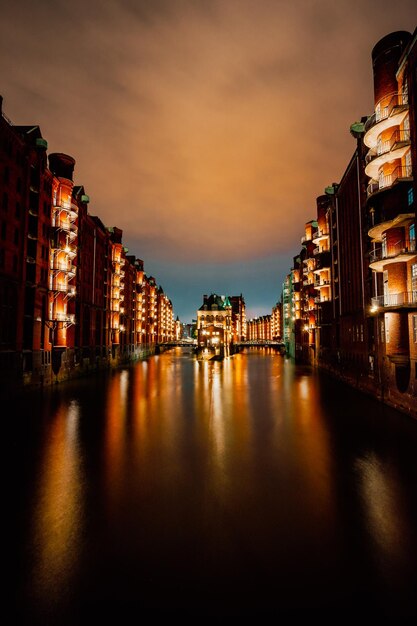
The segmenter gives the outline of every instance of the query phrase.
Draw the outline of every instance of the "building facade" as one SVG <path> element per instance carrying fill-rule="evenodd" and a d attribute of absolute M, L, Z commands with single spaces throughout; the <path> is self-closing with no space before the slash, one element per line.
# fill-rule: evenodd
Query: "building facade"
<path fill-rule="evenodd" d="M 416 76 L 417 34 L 400 31 L 389 34 L 377 43 L 372 52 L 375 108 L 372 114 L 353 124 L 349 129 L 356 142 L 356 148 L 340 181 L 329 185 L 317 200 L 316 219 L 306 224 L 300 254 L 294 257 L 293 268 L 283 284 L 283 329 L 287 352 L 298 360 L 325 368 L 344 380 L 372 394 L 391 405 L 417 417 L 417 271 L 416 228 L 416 168 L 417 158 L 416 99 L 417 95 Z"/>
<path fill-rule="evenodd" d="M 197 355 L 203 357 L 228 357 L 234 349 L 230 347 L 237 332 L 233 327 L 233 318 L 232 305 L 228 296 L 212 294 L 203 296 L 203 303 L 197 312 Z"/>
<path fill-rule="evenodd" d="M 374 315 L 375 365 L 380 394 L 387 397 L 391 403 L 406 408 L 417 401 L 417 273 L 415 184 L 416 176 L 416 34 L 400 31 L 389 34 L 377 43 L 372 52 L 375 110 L 366 123 L 364 141 L 368 148 L 366 172 L 368 179 L 367 196 L 367 208 L 369 224 L 368 235 L 372 243 L 370 262 L 372 273 L 372 305 L 371 310 Z"/>
<path fill-rule="evenodd" d="M 157 344 L 173 339 L 175 331 L 172 303 L 153 278 L 144 273 L 142 261 L 130 255 L 122 240 L 122 230 L 116 227 L 106 227 L 99 218 L 89 213 L 90 199 L 83 187 L 74 184 L 75 158 L 62 153 L 53 153 L 47 156 L 47 144 L 38 126 L 16 126 L 5 116 L 0 98 L 0 369 L 2 386 L 42 385 L 82 375 L 93 369 L 114 366 L 153 353 Z"/>

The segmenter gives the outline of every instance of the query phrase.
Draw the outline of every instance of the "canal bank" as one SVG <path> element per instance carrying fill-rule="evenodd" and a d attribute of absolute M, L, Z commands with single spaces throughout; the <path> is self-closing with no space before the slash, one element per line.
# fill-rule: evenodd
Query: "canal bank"
<path fill-rule="evenodd" d="M 37 388 L 56 384 L 93 375 L 97 372 L 120 368 L 147 358 L 162 350 L 155 343 L 137 346 L 126 346 L 122 351 L 118 345 L 107 349 L 86 348 L 74 349 L 54 349 L 50 352 L 31 354 L 29 366 L 23 353 L 19 362 L 15 362 L 13 369 L 3 373 L 0 383 L 0 390 L 21 390 Z"/>
<path fill-rule="evenodd" d="M 385 369 L 381 368 L 377 372 L 371 371 L 364 372 L 361 368 L 349 366 L 349 364 L 344 365 L 341 363 L 332 364 L 323 360 L 313 365 L 320 371 L 325 372 L 344 383 L 373 397 L 377 400 L 395 409 L 404 413 L 417 420 L 417 397 L 415 393 L 414 385 L 410 384 L 405 390 L 401 391 L 398 387 L 396 379 L 396 370 L 394 366 L 390 372 L 390 363 L 386 364 Z"/>

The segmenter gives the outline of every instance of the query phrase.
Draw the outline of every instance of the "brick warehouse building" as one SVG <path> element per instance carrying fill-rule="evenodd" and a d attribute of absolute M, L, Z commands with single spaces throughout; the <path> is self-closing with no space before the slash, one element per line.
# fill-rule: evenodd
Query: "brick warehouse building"
<path fill-rule="evenodd" d="M 388 35 L 379 41 L 372 51 L 375 111 L 366 121 L 364 141 L 369 150 L 366 156 L 367 193 L 368 235 L 372 245 L 370 264 L 372 272 L 372 311 L 374 315 L 375 357 L 379 391 L 391 403 L 404 408 L 416 403 L 417 389 L 417 266 L 416 233 L 416 66 L 417 35 L 399 31 Z"/>
<path fill-rule="evenodd" d="M 375 105 L 374 113 L 351 126 L 350 131 L 356 141 L 356 149 L 340 181 L 327 187 L 324 195 L 317 198 L 317 222 L 312 221 L 315 231 L 304 234 L 301 253 L 294 258 L 294 265 L 284 284 L 283 301 L 285 309 L 284 333 L 290 354 L 300 360 L 326 368 L 348 382 L 417 417 L 417 259 L 415 229 L 416 219 L 416 49 L 416 34 L 401 31 L 387 35 L 376 44 L 372 52 Z M 311 270 L 317 276 L 314 282 L 315 308 L 313 317 L 310 298 Z M 310 237 L 317 246 L 311 253 L 309 246 Z M 309 337 L 313 331 L 315 336 L 314 346 Z"/>
<path fill-rule="evenodd" d="M 47 154 L 47 144 L 38 126 L 16 126 L 4 115 L 0 98 L 0 191 L 1 201 L 0 224 L 0 369 L 2 385 L 15 384 L 45 384 L 81 375 L 92 369 L 116 365 L 154 352 L 157 340 L 171 340 L 175 334 L 172 303 L 152 279 L 144 274 L 142 261 L 130 256 L 122 241 L 122 231 L 115 227 L 108 228 L 88 211 L 90 200 L 83 187 L 74 184 L 75 158 L 61 153 Z"/>

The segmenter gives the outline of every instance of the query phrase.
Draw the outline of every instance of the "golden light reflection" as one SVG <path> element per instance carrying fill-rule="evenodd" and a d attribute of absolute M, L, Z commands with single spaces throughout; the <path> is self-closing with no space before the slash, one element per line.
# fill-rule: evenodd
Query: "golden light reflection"
<path fill-rule="evenodd" d="M 247 383 L 248 376 L 247 369 L 247 361 L 245 357 L 240 354 L 236 354 L 231 361 L 231 383 L 230 387 L 232 404 L 234 408 L 231 412 L 233 417 L 234 435 L 239 444 L 241 451 L 244 447 L 248 452 L 250 441 L 249 414 L 249 391 Z"/>
<path fill-rule="evenodd" d="M 368 524 L 368 529 L 373 541 L 376 552 L 375 557 L 379 564 L 384 564 L 386 568 L 385 575 L 392 580 L 392 567 L 398 564 L 402 560 L 406 561 L 409 548 L 408 538 L 413 534 L 410 529 L 406 527 L 405 522 L 408 518 L 406 511 L 402 511 L 403 503 L 407 500 L 402 491 L 401 480 L 395 474 L 392 467 L 387 467 L 372 453 L 363 458 L 356 459 L 355 468 L 359 476 L 359 487 L 363 506 Z"/>
<path fill-rule="evenodd" d="M 107 482 L 107 487 L 105 491 L 109 507 L 119 498 L 122 487 L 125 429 L 126 405 L 128 382 L 128 372 L 126 371 L 115 372 L 108 384 L 106 426 L 104 455 L 105 457 L 105 470 Z"/>
<path fill-rule="evenodd" d="M 62 593 L 69 581 L 77 563 L 80 546 L 84 505 L 84 483 L 83 460 L 80 452 L 78 439 L 79 405 L 73 400 L 68 407 L 61 406 L 52 420 L 45 445 L 42 462 L 43 471 L 40 476 L 37 492 L 33 542 L 37 548 L 36 553 L 38 557 L 33 568 L 33 582 L 38 594 L 47 600 L 54 589 L 57 594 Z"/>
<path fill-rule="evenodd" d="M 225 422 L 228 417 L 225 410 L 225 402 L 227 395 L 230 391 L 227 387 L 227 380 L 228 376 L 224 373 L 230 370 L 230 361 L 228 360 L 221 364 L 217 362 L 213 364 L 209 377 L 211 384 L 209 390 L 210 403 L 209 416 L 210 431 L 213 438 L 214 447 L 213 452 L 218 463 L 223 459 L 225 446 Z"/>
<path fill-rule="evenodd" d="M 206 455 L 206 497 L 210 498 L 211 493 L 225 494 L 228 486 L 228 456 L 227 451 L 231 443 L 232 421 L 233 417 L 228 409 L 232 394 L 230 387 L 231 373 L 231 360 L 226 358 L 223 362 L 207 361 L 196 361 L 194 365 L 194 377 L 193 412 L 197 422 L 198 435 Z"/>
<path fill-rule="evenodd" d="M 336 515 L 335 504 L 336 500 L 335 493 L 333 458 L 329 433 L 325 423 L 325 416 L 323 412 L 318 378 L 313 373 L 310 372 L 296 376 L 290 376 L 286 383 L 286 391 L 290 394 L 292 411 L 292 419 L 286 423 L 291 428 L 293 445 L 298 449 L 297 456 L 300 462 L 300 469 L 309 487 L 306 493 L 306 497 L 312 497 L 311 508 L 312 516 L 328 519 Z"/>

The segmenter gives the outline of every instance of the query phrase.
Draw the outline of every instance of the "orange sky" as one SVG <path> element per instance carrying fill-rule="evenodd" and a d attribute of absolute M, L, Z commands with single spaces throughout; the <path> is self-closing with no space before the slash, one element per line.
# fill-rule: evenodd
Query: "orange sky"
<path fill-rule="evenodd" d="M 51 151 L 67 152 L 76 159 L 75 182 L 84 185 L 91 198 L 90 210 L 107 224 L 122 227 L 129 252 L 145 259 L 145 268 L 161 282 L 181 317 L 190 317 L 205 292 L 242 291 L 254 313 L 267 312 L 280 296 L 280 284 L 298 250 L 304 222 L 315 215 L 315 199 L 329 183 L 339 180 L 355 147 L 349 132 L 350 124 L 373 111 L 371 51 L 377 40 L 393 30 L 414 30 L 417 20 L 417 5 L 414 0 L 326 1 L 235 0 L 211 1 L 126 0 L 98 2 L 36 0 L 17 2 L 5 0 L 0 27 L 0 74 L 5 113 L 17 124 L 39 124 Z M 256 291 L 250 284 L 257 279 Z M 263 269 L 257 277 L 254 268 Z"/>

